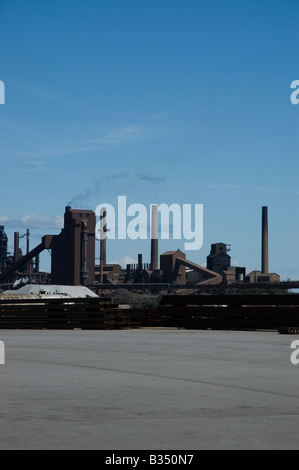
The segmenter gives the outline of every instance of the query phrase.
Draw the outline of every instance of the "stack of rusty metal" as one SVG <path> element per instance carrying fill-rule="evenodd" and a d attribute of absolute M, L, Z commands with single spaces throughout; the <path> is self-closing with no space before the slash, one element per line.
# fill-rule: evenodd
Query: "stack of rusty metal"
<path fill-rule="evenodd" d="M 82 298 L 78 299 L 68 298 L 53 299 L 37 298 L 34 296 L 27 298 L 23 297 L 10 299 L 2 297 L 0 301 L 0 329 L 74 329 L 93 330 L 124 329 L 137 327 L 136 322 L 132 323 L 128 315 L 124 315 L 122 310 L 108 298 Z"/>
<path fill-rule="evenodd" d="M 282 333 L 297 333 L 299 330 L 299 294 L 293 294 L 266 295 L 168 295 L 164 296 L 159 308 L 159 315 L 163 326 L 172 327 L 196 329 L 215 329 L 276 330 Z"/>
<path fill-rule="evenodd" d="M 162 314 L 159 308 L 148 308 L 144 310 L 144 318 L 145 316 L 144 322 L 144 326 L 154 328 L 158 327 L 162 327 L 163 325 L 163 321 Z"/>

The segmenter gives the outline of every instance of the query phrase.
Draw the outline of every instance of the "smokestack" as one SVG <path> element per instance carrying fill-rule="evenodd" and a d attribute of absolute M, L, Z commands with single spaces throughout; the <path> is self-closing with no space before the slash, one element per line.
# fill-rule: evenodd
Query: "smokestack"
<path fill-rule="evenodd" d="M 27 255 L 30 251 L 30 231 L 31 230 L 27 229 L 26 236 L 26 253 Z"/>
<path fill-rule="evenodd" d="M 84 286 L 88 285 L 87 284 L 88 271 L 87 268 L 87 250 L 88 236 L 88 232 L 87 221 L 82 220 L 81 231 L 82 229 L 81 242 L 81 284 Z"/>
<path fill-rule="evenodd" d="M 158 252 L 158 206 L 153 204 L 152 208 L 152 212 L 151 231 L 151 268 L 153 271 L 159 269 Z"/>
<path fill-rule="evenodd" d="M 138 254 L 138 270 L 141 272 L 143 269 L 143 258 L 142 254 Z"/>
<path fill-rule="evenodd" d="M 107 232 L 108 232 L 106 220 L 107 216 L 107 209 L 103 208 L 101 211 L 100 219 L 101 223 L 101 257 L 103 261 L 103 262 L 104 267 L 107 263 Z"/>
<path fill-rule="evenodd" d="M 14 263 L 16 263 L 19 259 L 19 232 L 15 232 L 14 235 Z"/>
<path fill-rule="evenodd" d="M 103 283 L 104 277 L 104 267 L 107 263 L 106 255 L 107 251 L 107 244 L 106 240 L 108 229 L 107 231 L 107 226 L 106 222 L 107 212 L 106 208 L 102 208 L 101 210 L 100 219 L 100 283 Z"/>
<path fill-rule="evenodd" d="M 262 273 L 265 274 L 269 273 L 269 265 L 268 244 L 268 207 L 264 206 L 263 205 L 262 212 Z"/>
<path fill-rule="evenodd" d="M 27 229 L 26 234 L 26 253 L 27 255 L 30 251 L 30 231 L 31 230 Z M 30 284 L 32 281 L 32 270 L 33 266 L 32 261 L 28 261 L 27 264 L 27 273 L 29 277 L 30 281 Z"/>

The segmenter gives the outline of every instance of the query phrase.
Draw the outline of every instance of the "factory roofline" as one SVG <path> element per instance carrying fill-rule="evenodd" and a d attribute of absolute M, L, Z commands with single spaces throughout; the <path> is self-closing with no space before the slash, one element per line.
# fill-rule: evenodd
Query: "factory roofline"
<path fill-rule="evenodd" d="M 18 295 L 25 296 L 31 295 L 36 296 L 50 298 L 48 297 L 61 298 L 67 297 L 72 298 L 90 298 L 99 297 L 92 291 L 84 286 L 74 286 L 52 285 L 45 285 L 29 284 L 17 290 L 9 290 L 4 292 L 3 295 L 7 297 L 11 295 L 14 296 Z"/>
<path fill-rule="evenodd" d="M 275 272 L 264 273 L 260 270 L 253 270 L 246 275 L 247 277 L 251 276 L 255 274 L 261 274 L 261 276 L 268 276 L 275 275 L 280 277 L 280 275 Z"/>

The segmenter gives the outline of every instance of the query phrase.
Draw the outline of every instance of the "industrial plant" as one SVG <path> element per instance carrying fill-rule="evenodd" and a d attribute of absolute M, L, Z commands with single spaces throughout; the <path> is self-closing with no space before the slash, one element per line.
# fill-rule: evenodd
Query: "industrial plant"
<path fill-rule="evenodd" d="M 298 282 L 281 282 L 278 274 L 269 272 L 268 207 L 262 207 L 261 240 L 261 269 L 247 273 L 245 266 L 232 266 L 230 253 L 231 246 L 223 242 L 212 243 L 205 267 L 188 259 L 185 253 L 179 250 L 169 251 L 159 254 L 159 210 L 156 204 L 151 210 L 151 237 L 149 245 L 150 259 L 148 263 L 144 261 L 142 252 L 138 254 L 138 263 L 127 265 L 125 270 L 118 264 L 107 264 L 107 252 L 109 240 L 106 235 L 109 230 L 107 212 L 105 208 L 100 209 L 98 224 L 96 213 L 90 210 L 73 209 L 68 205 L 65 210 L 63 230 L 57 235 L 44 235 L 39 245 L 30 250 L 30 230 L 24 235 L 15 232 L 13 253 L 8 253 L 8 240 L 4 226 L 0 226 L 0 329 L 71 329 L 92 330 L 127 329 L 146 327 L 165 327 L 191 329 L 226 329 L 275 330 L 286 334 L 299 332 L 299 294 L 286 295 L 294 288 L 299 288 Z M 40 255 L 45 249 L 51 252 L 51 273 L 40 272 Z M 96 239 L 100 239 L 100 263 L 96 263 Z M 20 248 L 20 240 L 26 236 L 26 254 Z"/>
<path fill-rule="evenodd" d="M 20 287 L 25 284 L 77 286 L 85 286 L 97 293 L 107 289 L 124 287 L 128 289 L 152 289 L 153 291 L 169 289 L 188 289 L 219 292 L 241 285 L 280 283 L 279 274 L 269 272 L 268 239 L 268 207 L 262 207 L 261 262 L 261 269 L 246 273 L 246 267 L 231 265 L 230 245 L 222 242 L 212 243 L 205 268 L 186 258 L 186 254 L 181 251 L 166 251 L 159 256 L 159 231 L 158 206 L 153 205 L 151 217 L 151 262 L 144 262 L 143 254 L 138 254 L 138 264 L 127 264 L 126 270 L 117 264 L 107 264 L 107 245 L 109 241 L 106 236 L 101 236 L 100 263 L 96 265 L 96 213 L 90 210 L 79 210 L 66 206 L 64 217 L 64 226 L 59 235 L 44 235 L 39 245 L 30 250 L 29 245 L 30 233 L 27 229 L 27 249 L 25 254 L 20 248 L 20 235 L 17 231 L 14 235 L 14 253 L 8 253 L 8 240 L 4 226 L 0 226 L 0 289 L 6 290 Z M 40 272 L 39 256 L 43 250 L 51 250 L 51 273 Z M 101 235 L 108 231 L 106 220 L 106 213 L 103 208 L 100 215 L 101 227 Z"/>

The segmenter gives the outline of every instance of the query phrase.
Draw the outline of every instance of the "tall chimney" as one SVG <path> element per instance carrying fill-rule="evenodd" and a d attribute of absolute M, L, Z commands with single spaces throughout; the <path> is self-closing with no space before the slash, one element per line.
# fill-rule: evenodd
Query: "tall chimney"
<path fill-rule="evenodd" d="M 88 272 L 87 267 L 87 254 L 88 236 L 88 232 L 87 221 L 83 220 L 82 219 L 81 226 L 81 277 L 81 284 L 86 287 L 87 283 Z"/>
<path fill-rule="evenodd" d="M 262 208 L 262 273 L 265 274 L 269 273 L 269 265 L 268 244 L 268 207 L 264 206 Z"/>
<path fill-rule="evenodd" d="M 104 267 L 107 263 L 107 232 L 108 232 L 106 219 L 107 217 L 107 209 L 105 208 L 103 208 L 101 212 L 101 238 L 102 243 L 101 246 L 102 253 L 103 265 Z"/>
<path fill-rule="evenodd" d="M 19 232 L 15 232 L 14 235 L 14 263 L 16 263 L 19 259 Z"/>
<path fill-rule="evenodd" d="M 151 268 L 153 271 L 159 269 L 158 252 L 158 205 L 153 205 L 152 208 L 151 232 Z"/>
<path fill-rule="evenodd" d="M 104 279 L 104 267 L 107 263 L 107 232 L 110 232 L 107 228 L 107 224 L 106 220 L 107 216 L 107 211 L 106 207 L 101 209 L 100 218 L 100 283 L 103 283 Z"/>
<path fill-rule="evenodd" d="M 143 269 L 143 258 L 142 254 L 138 254 L 138 270 L 141 272 Z"/>
<path fill-rule="evenodd" d="M 30 231 L 31 230 L 27 229 L 26 236 L 26 253 L 27 255 L 30 251 Z"/>

